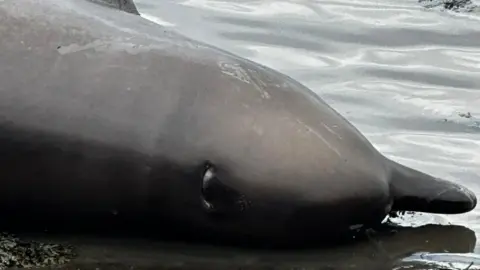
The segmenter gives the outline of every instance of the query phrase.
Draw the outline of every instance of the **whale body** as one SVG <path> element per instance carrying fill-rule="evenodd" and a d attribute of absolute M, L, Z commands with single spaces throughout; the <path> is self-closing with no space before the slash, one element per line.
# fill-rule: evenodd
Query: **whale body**
<path fill-rule="evenodd" d="M 108 231 L 124 228 L 146 231 L 177 231 L 185 233 L 208 235 L 209 239 L 258 240 L 265 243 L 288 243 L 338 235 L 380 223 L 391 211 L 412 211 L 452 214 L 468 212 L 476 207 L 476 196 L 464 186 L 414 170 L 385 157 L 351 124 L 307 87 L 283 74 L 215 47 L 190 39 L 142 18 L 132 5 L 117 5 L 118 9 L 84 0 L 5 0 L 0 2 L 0 198 L 1 226 L 13 228 L 37 228 L 51 231 L 100 229 Z"/>

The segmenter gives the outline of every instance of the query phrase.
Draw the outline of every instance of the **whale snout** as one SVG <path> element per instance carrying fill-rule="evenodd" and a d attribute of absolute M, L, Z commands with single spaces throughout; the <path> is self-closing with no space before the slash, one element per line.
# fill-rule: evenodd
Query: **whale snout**
<path fill-rule="evenodd" d="M 477 199 L 475 194 L 467 188 L 457 183 L 429 175 L 397 163 L 391 163 L 393 170 L 391 185 L 394 198 L 393 211 L 412 211 L 445 214 L 459 214 L 468 212 L 474 209 L 477 205 Z"/>
<path fill-rule="evenodd" d="M 474 192 L 468 189 L 463 189 L 467 196 L 467 202 L 463 204 L 465 206 L 464 211 L 470 211 L 476 208 L 477 204 L 477 198 Z"/>
<path fill-rule="evenodd" d="M 435 193 L 431 193 L 425 196 L 403 196 L 396 199 L 393 210 L 406 210 L 431 213 L 452 214 L 459 214 L 468 212 L 474 209 L 477 204 L 477 198 L 473 192 L 461 186 L 451 183 L 450 185 L 442 189 L 438 189 Z"/>
<path fill-rule="evenodd" d="M 477 199 L 475 194 L 470 190 L 462 186 L 458 185 L 452 183 L 442 191 L 436 194 L 433 194 L 431 198 L 427 198 L 427 202 L 429 200 L 429 205 L 430 211 L 437 211 L 437 209 L 441 209 L 441 211 L 447 214 L 453 214 L 469 212 L 475 208 L 477 204 Z M 440 178 L 438 181 L 442 181 Z"/>

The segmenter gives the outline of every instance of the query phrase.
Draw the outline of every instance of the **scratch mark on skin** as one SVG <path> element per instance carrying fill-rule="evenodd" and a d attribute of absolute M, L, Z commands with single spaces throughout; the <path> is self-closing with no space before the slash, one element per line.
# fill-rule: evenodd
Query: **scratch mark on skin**
<path fill-rule="evenodd" d="M 219 62 L 219 67 L 221 68 L 221 72 L 225 74 L 233 77 L 239 80 L 248 84 L 251 84 L 251 81 L 248 75 L 237 65 L 232 64 L 223 62 Z"/>
<path fill-rule="evenodd" d="M 237 64 L 228 63 L 224 62 L 219 62 L 219 64 L 218 64 L 220 68 L 222 73 L 232 77 L 248 84 L 252 84 L 252 80 L 246 71 L 243 69 Z M 262 99 L 270 99 L 270 94 L 264 90 L 254 82 L 253 83 L 253 84 L 256 89 L 261 95 Z"/>
<path fill-rule="evenodd" d="M 340 139 L 341 139 L 343 138 L 339 135 L 332 129 L 325 124 L 323 123 L 321 123 L 328 131 L 335 135 Z"/>
<path fill-rule="evenodd" d="M 94 48 L 101 46 L 105 46 L 105 44 L 104 44 L 98 40 L 94 41 L 85 45 L 72 44 L 65 46 L 59 46 L 57 49 L 58 52 L 62 55 L 78 52 L 89 49 Z"/>
<path fill-rule="evenodd" d="M 340 157 L 341 157 L 341 155 L 336 148 L 335 148 L 319 133 L 314 130 L 309 126 L 300 120 L 298 119 L 295 120 L 309 131 L 308 132 L 312 133 L 313 134 L 324 142 L 325 145 Z"/>
<path fill-rule="evenodd" d="M 139 53 L 143 51 L 148 51 L 149 49 L 143 46 L 140 46 L 136 44 L 130 43 L 118 42 L 97 40 L 90 43 L 83 45 L 76 44 L 72 44 L 65 46 L 58 46 L 57 51 L 62 55 L 84 51 L 89 49 L 93 49 L 99 51 L 109 51 L 107 50 L 116 51 L 124 51 L 131 54 L 135 54 Z"/>
<path fill-rule="evenodd" d="M 462 193 L 465 190 L 455 187 L 451 187 L 447 188 L 430 197 L 428 200 L 428 202 L 431 202 L 435 200 L 436 199 L 437 199 L 444 194 L 448 192 L 453 190 L 458 191 Z"/>
<path fill-rule="evenodd" d="M 264 135 L 264 131 L 262 127 L 255 124 L 253 124 L 252 128 L 254 132 L 260 136 L 263 136 Z"/>

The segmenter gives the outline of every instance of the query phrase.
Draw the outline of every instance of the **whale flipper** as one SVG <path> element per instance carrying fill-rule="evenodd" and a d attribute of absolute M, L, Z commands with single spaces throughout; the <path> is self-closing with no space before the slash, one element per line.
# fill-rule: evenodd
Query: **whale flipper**
<path fill-rule="evenodd" d="M 134 4 L 133 0 L 88 0 L 88 1 L 118 9 L 135 15 L 140 15 L 140 14 L 135 4 Z"/>
<path fill-rule="evenodd" d="M 475 208 L 477 201 L 475 194 L 466 188 L 460 185 L 444 179 L 437 178 L 389 160 L 392 164 L 392 178 L 390 184 L 391 191 L 394 198 L 394 202 L 392 207 L 392 211 L 410 211 L 447 214 L 458 214 L 468 212 Z"/>

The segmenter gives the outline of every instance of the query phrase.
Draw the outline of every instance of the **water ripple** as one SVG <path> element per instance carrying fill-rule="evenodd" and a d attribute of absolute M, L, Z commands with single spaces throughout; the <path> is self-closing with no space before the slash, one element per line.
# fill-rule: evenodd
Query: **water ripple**
<path fill-rule="evenodd" d="M 303 16 L 310 16 L 315 15 L 315 12 L 303 5 L 292 2 L 284 1 L 251 1 L 247 3 L 247 1 L 243 2 L 225 1 L 197 0 L 188 0 L 182 3 L 183 5 L 212 10 L 218 12 L 236 14 L 242 15 L 245 14 L 252 16 L 256 16 L 263 17 L 284 15 Z"/>

